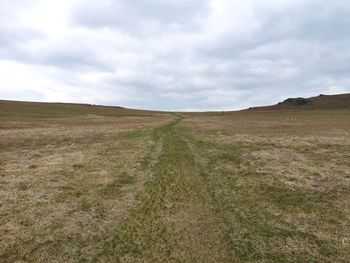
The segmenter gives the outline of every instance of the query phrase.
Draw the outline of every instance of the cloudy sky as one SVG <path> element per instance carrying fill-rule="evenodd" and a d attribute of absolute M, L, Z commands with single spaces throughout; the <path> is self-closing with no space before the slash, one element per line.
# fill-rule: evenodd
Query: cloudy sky
<path fill-rule="evenodd" d="M 0 0 L 0 99 L 71 102 L 114 105 L 136 108 L 167 110 L 228 110 L 275 103 L 288 97 L 343 93 L 350 92 L 350 0 L 222 0 L 90 0 Z"/>

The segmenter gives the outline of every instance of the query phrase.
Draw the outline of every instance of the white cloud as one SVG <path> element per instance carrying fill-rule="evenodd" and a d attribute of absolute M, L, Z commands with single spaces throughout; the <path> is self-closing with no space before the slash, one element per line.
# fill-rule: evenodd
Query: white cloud
<path fill-rule="evenodd" d="M 50 0 L 20 1 L 3 0 L 0 5 L 0 91 L 4 99 L 74 102 L 117 105 L 140 108 L 172 110 L 226 110 L 273 103 L 285 97 L 316 95 L 320 93 L 350 92 L 348 73 L 350 69 L 349 33 L 350 23 L 350 2 L 343 0 L 336 1 L 268 0 L 216 0 L 164 1 L 156 0 L 114 1 L 110 0 L 92 1 L 75 0 L 57 1 Z"/>

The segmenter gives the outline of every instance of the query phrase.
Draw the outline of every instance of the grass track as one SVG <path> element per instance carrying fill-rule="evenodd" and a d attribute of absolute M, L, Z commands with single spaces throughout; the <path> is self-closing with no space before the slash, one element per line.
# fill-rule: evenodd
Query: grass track
<path fill-rule="evenodd" d="M 163 138 L 163 152 L 155 168 L 155 178 L 146 185 L 144 192 L 140 198 L 140 206 L 131 214 L 122 227 L 118 229 L 113 239 L 108 242 L 100 259 L 101 261 L 160 262 L 168 261 L 179 262 L 224 262 L 229 255 L 225 246 L 224 234 L 220 220 L 217 215 L 211 192 L 208 188 L 201 166 L 196 161 L 190 148 L 184 140 L 183 134 L 175 127 L 179 120 L 162 128 Z"/>

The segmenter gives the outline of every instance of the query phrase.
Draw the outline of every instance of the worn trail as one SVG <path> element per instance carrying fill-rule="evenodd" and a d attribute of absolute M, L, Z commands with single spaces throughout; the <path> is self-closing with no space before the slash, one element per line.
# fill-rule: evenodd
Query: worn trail
<path fill-rule="evenodd" d="M 180 121 L 178 120 L 162 128 L 161 132 L 163 137 L 163 151 L 155 168 L 155 178 L 145 186 L 145 190 L 140 197 L 140 203 L 138 207 L 129 217 L 108 244 L 100 258 L 107 260 L 154 262 L 174 261 L 183 262 L 221 262 L 229 260 L 224 238 L 224 225 L 220 223 L 211 192 L 207 185 L 205 176 L 202 171 L 202 167 L 196 161 L 183 133 L 179 132 L 175 125 Z"/>

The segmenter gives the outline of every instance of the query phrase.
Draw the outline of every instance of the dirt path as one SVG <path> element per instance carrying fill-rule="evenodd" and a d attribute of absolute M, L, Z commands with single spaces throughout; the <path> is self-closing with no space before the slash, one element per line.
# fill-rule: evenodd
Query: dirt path
<path fill-rule="evenodd" d="M 155 168 L 155 179 L 146 185 L 145 190 L 140 198 L 140 204 L 125 222 L 122 228 L 118 230 L 114 238 L 109 243 L 101 257 L 103 261 L 111 261 L 118 259 L 123 262 L 167 262 L 171 261 L 182 262 L 221 262 L 228 261 L 229 256 L 224 238 L 224 225 L 220 223 L 213 198 L 201 166 L 196 160 L 183 134 L 176 127 L 178 120 L 163 128 L 163 151 Z"/>

